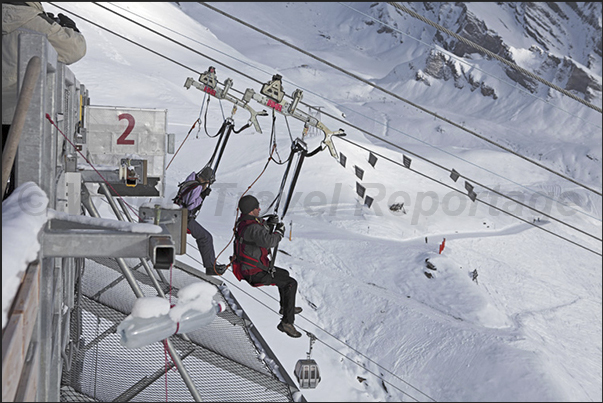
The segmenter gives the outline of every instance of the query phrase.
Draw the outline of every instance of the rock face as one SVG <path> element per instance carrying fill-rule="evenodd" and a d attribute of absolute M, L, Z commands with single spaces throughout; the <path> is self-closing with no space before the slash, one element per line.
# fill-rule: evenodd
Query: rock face
<path fill-rule="evenodd" d="M 588 101 L 601 97 L 601 66 L 602 50 L 601 3 L 501 2 L 491 5 L 486 14 L 483 8 L 472 7 L 472 3 L 446 3 L 425 2 L 421 3 L 398 3 L 465 39 L 499 56 Z M 425 23 L 400 10 L 395 10 L 396 14 L 382 3 L 376 3 L 371 8 L 372 16 L 394 27 L 423 25 L 423 39 L 427 42 L 431 41 L 459 58 L 470 59 L 477 57 L 489 59 L 490 55 L 447 33 L 430 27 Z M 425 59 L 425 67 L 415 78 L 429 84 L 425 76 L 440 80 L 454 80 L 456 87 L 463 88 L 467 85 L 473 90 L 479 89 L 484 96 L 497 98 L 495 89 L 489 87 L 454 63 L 450 56 L 433 50 Z M 504 66 L 505 73 L 512 80 L 531 92 L 536 92 L 544 85 L 531 77 L 509 66 Z M 485 21 L 494 21 L 493 10 L 502 17 L 498 19 L 504 28 L 498 32 Z M 521 49 L 529 51 L 528 57 L 522 53 L 522 60 L 515 60 L 513 49 Z M 402 43 L 404 38 L 392 29 L 380 29 L 381 33 L 398 36 Z M 433 33 L 431 38 L 425 36 L 426 29 Z M 529 65 L 521 65 L 527 59 L 531 60 Z"/>

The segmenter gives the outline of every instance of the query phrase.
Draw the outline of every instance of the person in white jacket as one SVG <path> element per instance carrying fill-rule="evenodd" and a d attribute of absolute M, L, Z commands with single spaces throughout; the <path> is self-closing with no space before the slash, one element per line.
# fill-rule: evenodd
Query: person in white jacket
<path fill-rule="evenodd" d="M 58 14 L 58 17 L 44 11 L 42 4 L 38 2 L 8 2 L 2 1 L 2 105 L 3 151 L 18 100 L 18 46 L 20 33 L 33 31 L 46 35 L 48 40 L 57 52 L 59 62 L 69 65 L 81 60 L 86 53 L 86 42 L 84 37 L 76 26 L 75 22 L 63 14 Z M 15 179 L 11 177 L 12 187 Z M 8 194 L 13 190 L 6 189 Z"/>

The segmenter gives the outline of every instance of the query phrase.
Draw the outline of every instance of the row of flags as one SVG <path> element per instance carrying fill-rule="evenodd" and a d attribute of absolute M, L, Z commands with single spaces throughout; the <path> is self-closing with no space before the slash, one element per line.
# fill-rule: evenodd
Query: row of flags
<path fill-rule="evenodd" d="M 360 198 L 364 200 L 364 205 L 370 208 L 374 200 L 374 199 L 366 194 L 366 189 L 358 180 L 356 183 L 356 192 Z M 474 202 L 475 202 L 477 195 L 472 184 L 466 181 L 465 182 L 465 189 L 469 198 Z M 364 170 L 355 164 L 354 168 L 356 177 L 362 182 L 364 175 Z M 378 160 L 377 156 L 373 153 L 369 151 L 368 163 L 374 168 Z M 339 162 L 345 169 L 347 161 L 347 157 L 341 151 L 339 154 Z M 412 159 L 403 154 L 403 166 L 410 169 Z M 455 182 L 460 178 L 460 174 L 454 169 L 451 170 L 450 178 Z"/>

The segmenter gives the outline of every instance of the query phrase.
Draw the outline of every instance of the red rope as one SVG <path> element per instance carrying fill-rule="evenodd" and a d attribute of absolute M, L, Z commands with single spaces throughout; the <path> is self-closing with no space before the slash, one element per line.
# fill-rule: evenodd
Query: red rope
<path fill-rule="evenodd" d="M 165 366 L 165 397 L 167 403 L 168 401 L 168 380 L 167 376 L 168 372 L 168 367 L 167 348 L 167 344 L 165 339 L 163 342 L 164 346 Z"/>
<path fill-rule="evenodd" d="M 167 170 L 178 153 L 186 141 L 192 131 L 198 122 L 200 123 L 200 121 L 198 118 L 193 124 L 187 135 L 174 155 L 169 162 L 166 167 L 166 172 Z"/>
<path fill-rule="evenodd" d="M 140 221 L 140 217 L 137 213 L 122 197 L 102 175 L 94 166 L 81 152 L 61 130 L 52 119 L 47 112 L 46 118 L 73 147 L 101 178 L 115 193 L 132 211 Z"/>
<path fill-rule="evenodd" d="M 48 113 L 46 115 L 47 120 L 54 126 L 82 157 L 94 170 L 101 178 L 115 193 L 133 212 L 140 220 L 140 216 L 136 212 L 122 197 L 111 185 L 94 166 L 81 152 L 61 130 L 52 119 Z M 167 341 L 166 339 L 162 341 L 164 345 L 165 367 L 165 381 L 166 399 L 166 403 L 168 400 L 168 380 L 167 376 L 168 372 L 168 356 Z M 172 277 L 172 267 L 170 267 L 170 305 L 171 303 Z M 171 356 L 173 364 L 175 367 L 175 362 Z"/>
<path fill-rule="evenodd" d="M 166 403 L 168 400 L 168 386 L 167 382 L 168 370 L 168 363 L 167 365 L 168 358 L 167 339 L 164 339 L 163 342 L 164 347 L 165 363 L 165 377 L 166 399 Z M 172 282 L 173 264 L 170 267 L 169 301 L 170 305 L 170 309 L 176 306 L 171 303 L 172 291 Z M 173 363 L 176 368 L 176 364 L 170 352 L 170 357 Z M 178 321 L 177 326 L 176 334 L 179 329 L 179 323 Z"/>
<path fill-rule="evenodd" d="M 93 169 L 101 178 L 115 193 L 133 212 L 140 220 L 140 216 L 136 212 L 122 197 L 102 175 L 94 166 L 81 152 L 62 131 L 56 124 L 52 119 L 48 113 L 46 115 L 47 120 L 54 126 L 82 157 Z M 165 381 L 166 399 L 166 403 L 168 400 L 168 380 L 167 376 L 168 372 L 168 358 L 167 339 L 164 339 L 163 342 L 164 347 L 165 365 Z M 170 268 L 170 283 L 169 296 L 170 306 L 172 307 L 171 303 L 172 283 L 172 272 L 173 264 Z M 170 352 L 170 357 L 175 367 L 176 364 Z M 176 334 L 179 329 L 179 323 L 178 321 L 177 326 Z M 195 123 L 189 132 L 189 135 L 196 123 Z"/>

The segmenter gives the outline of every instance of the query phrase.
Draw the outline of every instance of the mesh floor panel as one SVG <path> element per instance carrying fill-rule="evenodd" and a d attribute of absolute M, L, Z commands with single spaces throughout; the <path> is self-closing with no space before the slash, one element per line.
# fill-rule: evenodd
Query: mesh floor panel
<path fill-rule="evenodd" d="M 139 349 L 128 349 L 122 346 L 116 328 L 130 312 L 136 297 L 114 259 L 86 259 L 76 291 L 76 304 L 71 317 L 71 341 L 62 374 L 61 401 L 195 401 L 177 368 L 172 365 L 172 361 L 162 342 L 156 342 Z M 257 401 L 266 402 L 293 401 L 292 391 L 298 389 L 286 381 L 282 374 L 264 361 L 265 351 L 253 342 L 244 319 L 234 311 L 241 310 L 229 296 L 226 286 L 210 283 L 217 289 L 214 299 L 223 302 L 227 309 L 216 316 L 212 323 L 186 335 L 171 336 L 170 340 L 203 401 Z M 161 272 L 172 285 L 160 282 L 166 296 L 173 304 L 177 303 L 177 290 L 187 284 L 206 280 L 191 275 L 174 265 L 172 271 Z M 132 272 L 145 296 L 158 295 L 140 261 L 124 259 L 128 267 L 134 268 Z"/>

